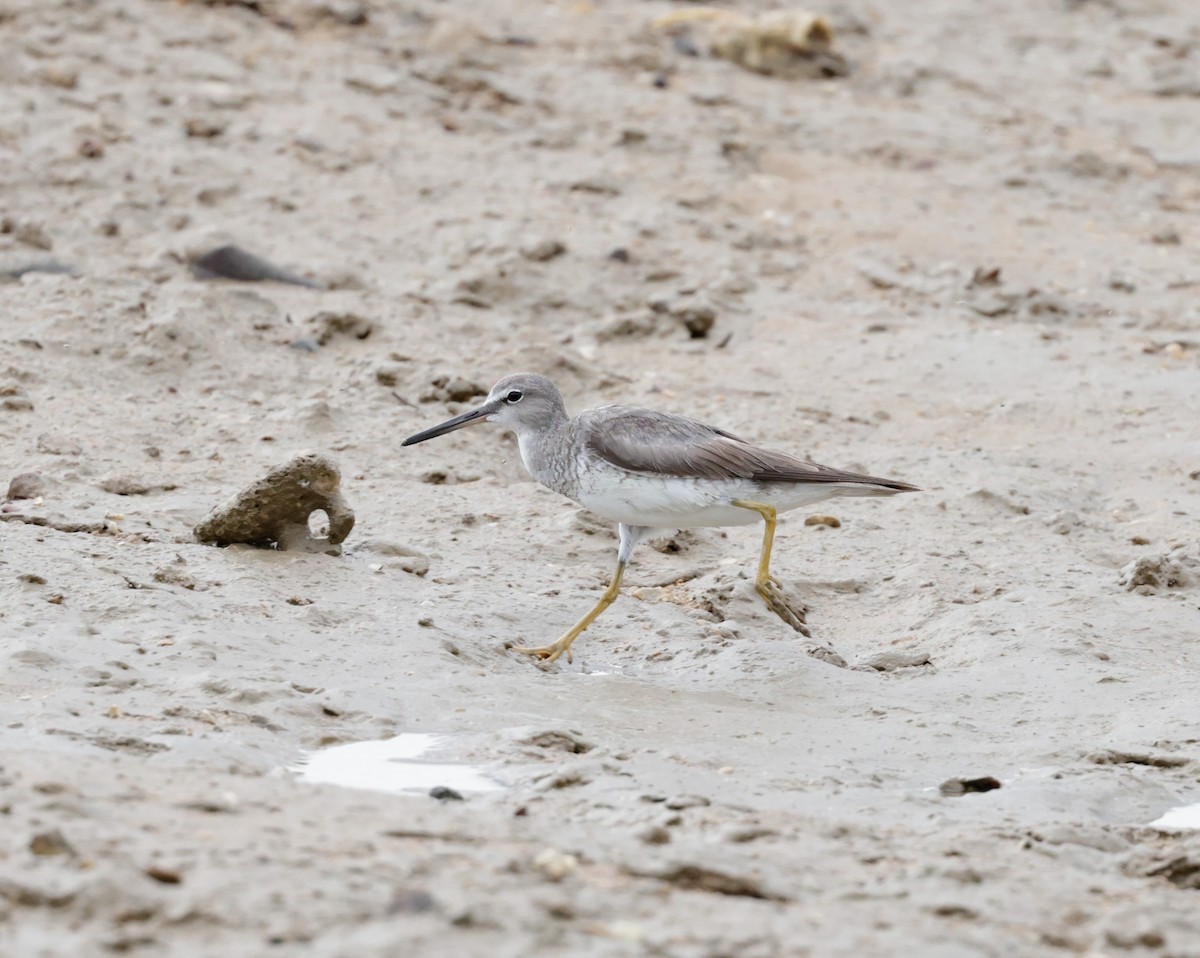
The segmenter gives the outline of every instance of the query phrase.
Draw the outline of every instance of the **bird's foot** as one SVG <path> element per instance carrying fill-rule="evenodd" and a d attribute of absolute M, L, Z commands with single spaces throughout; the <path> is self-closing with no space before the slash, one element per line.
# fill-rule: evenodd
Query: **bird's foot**
<path fill-rule="evenodd" d="M 573 661 L 573 656 L 570 648 L 571 642 L 563 638 L 547 646 L 534 648 L 512 646 L 511 651 L 536 656 L 540 661 L 553 662 L 565 653 L 569 663 Z"/>
<path fill-rule="evenodd" d="M 812 637 L 806 622 L 807 606 L 797 600 L 791 600 L 786 597 L 778 581 L 773 577 L 769 577 L 756 583 L 756 589 L 769 609 L 795 630 L 806 637 Z"/>

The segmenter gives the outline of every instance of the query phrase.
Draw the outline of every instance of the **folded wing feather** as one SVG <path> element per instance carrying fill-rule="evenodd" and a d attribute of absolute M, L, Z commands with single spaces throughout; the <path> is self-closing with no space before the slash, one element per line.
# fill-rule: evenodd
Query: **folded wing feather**
<path fill-rule="evenodd" d="M 585 443 L 590 451 L 623 469 L 640 474 L 717 480 L 744 479 L 765 482 L 801 482 L 866 484 L 899 491 L 916 490 L 906 483 L 844 471 L 799 459 L 786 453 L 757 446 L 725 431 L 682 417 L 645 409 L 609 406 L 594 410 L 584 416 Z"/>

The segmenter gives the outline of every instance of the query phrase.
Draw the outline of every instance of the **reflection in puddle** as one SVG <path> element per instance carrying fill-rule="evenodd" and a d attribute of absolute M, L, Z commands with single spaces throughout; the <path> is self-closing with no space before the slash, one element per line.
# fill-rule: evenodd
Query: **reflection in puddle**
<path fill-rule="evenodd" d="M 1200 829 L 1200 804 L 1193 804 L 1170 809 L 1158 819 L 1150 823 L 1150 827 L 1177 829 Z"/>
<path fill-rule="evenodd" d="M 471 765 L 438 763 L 424 760 L 424 756 L 446 744 L 449 737 L 425 733 L 406 733 L 387 740 L 367 741 L 335 746 L 310 753 L 292 768 L 301 780 L 315 784 L 332 784 L 345 787 L 386 792 L 426 791 L 439 786 L 461 791 L 481 792 L 499 790 L 501 785 Z"/>

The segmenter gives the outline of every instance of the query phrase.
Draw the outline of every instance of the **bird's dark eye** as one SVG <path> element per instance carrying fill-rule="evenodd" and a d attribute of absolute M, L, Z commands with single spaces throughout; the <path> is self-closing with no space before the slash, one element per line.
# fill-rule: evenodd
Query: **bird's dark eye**
<path fill-rule="evenodd" d="M 505 401 L 510 404 L 514 404 L 520 401 L 523 397 L 522 391 L 514 389 L 514 390 L 509 391 L 505 397 Z"/>

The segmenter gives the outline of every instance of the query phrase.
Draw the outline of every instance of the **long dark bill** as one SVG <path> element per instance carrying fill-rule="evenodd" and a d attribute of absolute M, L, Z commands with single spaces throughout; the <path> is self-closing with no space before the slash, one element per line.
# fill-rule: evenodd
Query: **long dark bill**
<path fill-rule="evenodd" d="M 413 435 L 403 441 L 401 446 L 407 446 L 444 435 L 451 432 L 486 420 L 483 418 L 495 411 L 491 405 L 485 405 L 462 414 L 431 428 Z"/>

